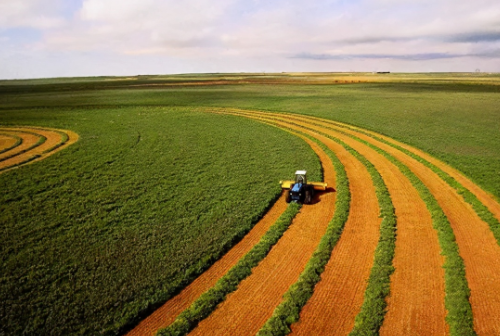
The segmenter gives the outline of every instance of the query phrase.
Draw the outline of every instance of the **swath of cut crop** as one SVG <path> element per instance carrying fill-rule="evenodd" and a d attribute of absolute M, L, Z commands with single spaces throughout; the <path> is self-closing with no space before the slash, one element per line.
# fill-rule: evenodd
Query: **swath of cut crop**
<path fill-rule="evenodd" d="M 286 209 L 287 205 L 283 194 L 264 216 L 241 241 L 232 248 L 220 259 L 177 295 L 172 298 L 140 323 L 126 335 L 131 336 L 155 335 L 158 330 L 171 324 L 179 314 L 187 308 L 202 294 L 214 286 L 218 279 L 222 277 L 243 256 L 255 245 L 270 227 Z"/>
<path fill-rule="evenodd" d="M 225 301 L 206 319 L 197 326 L 189 335 L 254 335 L 271 315 L 274 308 L 281 302 L 281 297 L 296 280 L 315 249 L 325 231 L 334 211 L 335 193 L 328 192 L 319 196 L 316 203 L 303 207 L 281 239 L 273 248 L 268 255 L 253 271 L 252 275 L 240 283 L 238 289 L 227 297 Z M 305 139 L 317 153 L 323 166 L 325 182 L 330 186 L 335 186 L 335 177 L 332 163 L 324 152 L 311 140 Z"/>
<path fill-rule="evenodd" d="M 0 171 L 5 171 L 27 163 L 31 163 L 45 158 L 70 145 L 78 140 L 78 135 L 72 131 L 33 127 L 10 127 L 8 128 L 0 128 L 3 133 L 11 134 L 22 138 L 22 143 L 11 150 L 5 152 L 0 155 Z"/>
<path fill-rule="evenodd" d="M 396 270 L 391 279 L 391 294 L 388 304 L 389 313 L 386 318 L 390 318 L 389 312 L 397 313 L 401 318 L 394 321 L 395 325 L 390 329 L 392 333 L 401 334 L 415 333 L 420 334 L 445 334 L 448 329 L 445 321 L 446 311 L 444 307 L 444 283 L 443 258 L 440 254 L 440 249 L 436 233 L 432 226 L 432 221 L 424 203 L 417 192 L 405 176 L 392 164 L 382 156 L 373 150 L 349 137 L 329 129 L 330 125 L 324 124 L 325 127 L 317 126 L 318 120 L 310 121 L 307 117 L 285 116 L 278 114 L 272 114 L 273 118 L 282 118 L 301 126 L 316 130 L 336 137 L 347 143 L 364 156 L 377 168 L 386 183 L 395 207 L 398 220 L 398 238 L 396 242 L 396 252 L 394 263 Z M 414 289 L 409 292 L 408 288 Z"/>
<path fill-rule="evenodd" d="M 328 139 L 321 139 L 338 157 L 345 167 L 350 182 L 351 198 L 351 205 L 349 218 L 346 223 L 340 239 L 333 251 L 330 260 L 321 276 L 322 280 L 317 284 L 313 295 L 303 309 L 298 323 L 292 325 L 292 334 L 299 335 L 309 335 L 332 334 L 345 335 L 353 328 L 354 320 L 363 302 L 363 297 L 373 260 L 373 254 L 378 241 L 380 224 L 379 209 L 374 187 L 369 174 L 365 167 L 341 146 Z"/>

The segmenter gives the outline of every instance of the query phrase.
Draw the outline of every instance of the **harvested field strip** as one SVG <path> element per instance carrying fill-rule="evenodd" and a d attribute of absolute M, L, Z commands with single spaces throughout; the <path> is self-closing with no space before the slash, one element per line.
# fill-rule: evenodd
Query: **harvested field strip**
<path fill-rule="evenodd" d="M 0 134 L 0 154 L 9 151 L 22 144 L 22 138 L 16 135 L 2 134 Z"/>
<path fill-rule="evenodd" d="M 314 314 L 308 315 L 303 327 L 301 322 L 292 328 L 294 333 L 307 335 L 317 333 L 323 333 L 327 330 L 333 333 L 344 334 L 350 331 L 354 324 L 354 318 L 359 311 L 363 302 L 362 294 L 365 293 L 365 299 L 360 316 L 366 315 L 364 319 L 357 323 L 355 332 L 363 334 L 370 330 L 379 330 L 384 317 L 385 297 L 389 291 L 390 276 L 392 272 L 392 258 L 394 254 L 394 247 L 396 220 L 390 196 L 381 177 L 372 164 L 352 148 L 336 137 L 327 136 L 339 143 L 366 166 L 369 172 L 368 181 L 372 180 L 376 187 L 376 197 L 381 207 L 381 216 L 383 220 L 380 226 L 381 232 L 375 254 L 375 259 L 368 282 L 368 288 L 359 292 L 358 305 L 352 303 L 356 291 L 345 291 L 336 284 L 331 284 L 332 287 L 337 286 L 337 290 L 346 300 L 337 300 L 338 310 L 326 309 L 332 304 L 323 298 Z M 338 313 L 343 311 L 343 306 L 346 302 L 349 307 L 354 308 L 349 313 L 351 320 L 338 321 Z M 365 285 L 372 262 L 365 263 L 366 277 L 357 278 L 360 283 L 353 287 L 359 291 L 359 287 L 366 288 Z M 318 329 L 317 319 L 323 320 L 324 328 Z M 378 227 L 371 233 L 378 238 Z M 359 244 L 358 240 L 351 240 L 350 244 Z M 324 278 L 322 283 L 328 284 L 329 278 Z M 373 248 L 369 255 L 373 256 Z M 293 124 L 300 127 L 306 126 Z M 325 310 L 330 310 L 327 315 Z M 376 245 L 376 238 L 373 245 Z M 321 135 L 317 136 L 323 139 Z M 365 182 L 362 184 L 371 184 Z"/>
<path fill-rule="evenodd" d="M 322 238 L 318 247 L 309 261 L 300 276 L 298 281 L 285 293 L 283 301 L 275 310 L 272 316 L 259 331 L 257 335 L 287 335 L 290 331 L 290 325 L 299 319 L 299 314 L 302 308 L 313 294 L 316 284 L 321 280 L 320 276 L 323 272 L 330 258 L 331 253 L 340 238 L 349 215 L 351 195 L 349 187 L 349 182 L 347 174 L 343 164 L 332 151 L 319 141 L 311 137 L 312 140 L 318 143 L 331 159 L 337 174 L 337 196 L 335 206 L 336 211 L 328 226 L 326 233 Z"/>
<path fill-rule="evenodd" d="M 252 275 L 240 283 L 238 289 L 227 297 L 227 298 L 208 318 L 204 320 L 192 331 L 192 335 L 209 335 L 255 334 L 270 316 L 275 308 L 280 302 L 282 296 L 297 279 L 316 248 L 325 232 L 329 222 L 333 216 L 334 211 L 335 193 L 328 192 L 320 194 L 314 204 L 303 207 L 281 239 L 273 248 L 268 255 L 253 271 Z M 307 139 L 306 140 L 319 156 L 323 166 L 325 182 L 330 186 L 335 186 L 335 173 L 332 163 L 324 152 L 313 142 Z"/>
<path fill-rule="evenodd" d="M 422 176 L 415 175 L 407 166 L 390 154 L 370 143 L 353 135 L 345 133 L 339 130 L 339 132 L 345 134 L 377 151 L 397 166 L 401 171 L 411 182 L 418 191 L 421 197 L 424 201 L 433 219 L 433 224 L 438 233 L 439 241 L 442 253 L 445 257 L 444 267 L 445 269 L 445 305 L 448 312 L 446 319 L 450 327 L 451 334 L 456 335 L 469 335 L 474 334 L 472 323 L 472 316 L 470 304 L 468 300 L 469 290 L 465 276 L 465 271 L 463 261 L 459 254 L 458 248 L 452 228 L 442 208 L 444 204 L 439 204 L 436 199 L 428 188 L 420 179 Z M 386 333 L 393 334 L 395 330 L 391 326 L 387 326 Z M 408 305 L 408 301 L 405 301 L 400 304 Z M 408 292 L 409 286 L 403 289 Z M 395 315 L 400 310 L 394 310 Z M 394 319 L 395 322 L 401 319 Z M 391 306 L 388 311 L 391 312 Z"/>
<path fill-rule="evenodd" d="M 192 303 L 190 307 L 182 312 L 171 325 L 166 328 L 159 331 L 157 335 L 185 335 L 190 331 L 202 320 L 212 313 L 221 302 L 225 300 L 226 296 L 237 289 L 240 282 L 252 274 L 252 269 L 258 265 L 260 261 L 266 257 L 270 250 L 279 240 L 290 225 L 294 217 L 299 213 L 300 205 L 296 203 L 291 203 L 286 210 L 261 239 L 244 257 L 221 278 L 217 282 L 214 286 L 200 296 L 197 300 Z"/>
<path fill-rule="evenodd" d="M 75 132 L 52 129 L 29 127 L 11 127 L 7 128 L 0 128 L 0 130 L 21 138 L 22 143 L 11 150 L 4 153 L 0 158 L 0 171 L 5 171 L 22 165 L 31 162 L 42 159 L 53 154 L 64 147 L 77 141 L 78 136 Z"/>
<path fill-rule="evenodd" d="M 217 281 L 233 267 L 262 237 L 277 220 L 287 208 L 284 195 L 282 195 L 264 216 L 239 243 L 229 250 L 226 254 L 179 293 L 164 304 L 130 331 L 126 336 L 134 336 L 155 335 L 157 331 L 173 323 L 179 314 L 183 311 L 189 308 L 196 299 L 215 285 Z"/>
<path fill-rule="evenodd" d="M 347 125 L 334 122 L 330 123 L 334 125 L 361 134 L 371 137 L 379 142 L 393 147 L 423 164 L 434 172 L 443 180 L 457 191 L 463 198 L 466 202 L 470 204 L 481 219 L 489 225 L 499 245 L 500 245 L 500 204 L 493 198 L 461 174 L 445 164 L 423 152 L 384 136 Z"/>
<path fill-rule="evenodd" d="M 407 330 L 421 330 L 420 334 L 442 333 L 446 330 L 444 300 L 444 276 L 442 268 L 443 260 L 439 253 L 436 233 L 432 228 L 430 215 L 419 195 L 399 169 L 382 158 L 374 151 L 346 136 L 341 134 L 303 123 L 303 127 L 313 128 L 340 137 L 358 150 L 376 166 L 388 186 L 398 217 L 399 234 L 406 232 L 404 236 L 416 246 L 420 252 L 415 260 L 415 250 L 410 250 L 398 243 L 396 249 L 400 248 L 399 253 L 404 252 L 409 263 L 404 270 L 409 274 L 402 277 L 405 285 L 409 284 L 414 287 L 400 286 L 402 294 L 411 293 L 411 300 L 406 301 L 401 312 L 406 318 L 403 322 Z M 408 291 L 407 288 L 424 288 L 420 291 Z M 276 114 L 276 119 L 284 117 Z M 290 122 L 291 117 L 287 116 L 286 120 Z M 430 302 L 433 309 L 428 308 Z M 406 332 L 400 328 L 401 333 Z M 379 313 L 383 316 L 383 311 Z"/>

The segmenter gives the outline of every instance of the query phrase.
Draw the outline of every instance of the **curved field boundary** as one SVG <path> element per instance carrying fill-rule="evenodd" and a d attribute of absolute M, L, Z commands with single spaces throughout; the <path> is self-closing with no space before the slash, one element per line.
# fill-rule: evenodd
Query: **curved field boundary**
<path fill-rule="evenodd" d="M 78 135 L 71 131 L 46 128 L 24 126 L 22 127 L 0 127 L 0 131 L 13 135 L 21 139 L 21 144 L 10 150 L 5 152 L 0 157 L 0 172 L 6 171 L 20 166 L 29 163 L 43 159 L 70 145 L 78 140 Z"/>
<path fill-rule="evenodd" d="M 410 262 L 400 268 L 410 273 L 403 278 L 402 292 L 413 294 L 410 300 L 406 300 L 402 312 L 410 312 L 407 321 L 407 329 L 422 334 L 445 332 L 444 284 L 443 261 L 439 254 L 440 250 L 437 235 L 432 226 L 431 218 L 425 205 L 418 193 L 401 171 L 392 163 L 374 150 L 360 143 L 345 135 L 315 125 L 306 121 L 294 120 L 292 116 L 266 113 L 261 114 L 265 116 L 276 119 L 324 134 L 330 137 L 343 139 L 343 143 L 347 142 L 376 166 L 387 184 L 395 207 L 398 220 L 399 234 L 406 239 L 405 244 L 401 245 L 401 236 L 398 240 L 399 256 L 402 251 Z M 384 297 L 388 293 L 389 277 L 392 267 L 386 259 L 386 266 L 380 268 L 383 272 L 374 272 L 378 276 L 372 280 L 373 284 L 366 293 L 367 298 L 362 313 L 366 317 L 357 321 L 358 332 L 375 332 L 383 321 L 385 304 Z M 409 250 L 404 246 L 409 240 L 420 252 L 415 260 L 415 250 Z M 406 288 L 423 288 L 429 299 L 419 292 L 409 291 Z M 390 248 L 386 248 L 384 253 L 389 259 Z M 418 320 L 411 314 L 415 314 L 419 319 L 426 320 L 426 324 Z M 328 316 L 334 321 L 336 316 Z M 428 309 L 429 302 L 432 309 Z M 399 332 L 404 333 L 404 329 Z"/>
<path fill-rule="evenodd" d="M 217 282 L 214 286 L 204 293 L 187 309 L 181 313 L 171 325 L 166 328 L 159 331 L 158 335 L 170 336 L 177 335 L 185 335 L 190 331 L 202 320 L 212 313 L 213 310 L 225 299 L 228 294 L 236 290 L 240 282 L 251 274 L 254 267 L 258 265 L 261 260 L 266 257 L 270 250 L 279 240 L 290 225 L 293 219 L 300 210 L 300 205 L 296 203 L 291 203 L 287 209 L 254 247 L 233 267 L 221 278 Z"/>
<path fill-rule="evenodd" d="M 14 141 L 14 143 L 13 144 L 4 148 L 0 150 L 0 154 L 11 150 L 17 147 L 22 144 L 23 141 L 22 138 L 16 135 L 12 135 L 0 133 L 0 136 L 2 136 L 13 139 Z"/>
<path fill-rule="evenodd" d="M 251 276 L 241 282 L 237 290 L 230 294 L 210 316 L 199 323 L 190 335 L 254 335 L 271 315 L 273 311 L 280 302 L 282 296 L 297 279 L 315 250 L 325 232 L 334 212 L 335 193 L 327 192 L 318 196 L 317 201 L 310 205 L 303 207 L 281 239 L 259 265 L 255 267 Z M 330 160 L 321 148 L 309 139 L 305 138 L 320 158 L 323 166 L 325 182 L 330 186 L 336 186 L 335 170 Z"/>
<path fill-rule="evenodd" d="M 178 294 L 170 299 L 130 331 L 126 336 L 132 336 L 155 335 L 159 330 L 168 326 L 174 322 L 178 315 L 191 306 L 196 299 L 211 288 L 215 286 L 216 282 L 222 277 L 245 255 L 260 241 L 262 237 L 269 229 L 274 224 L 287 208 L 284 195 L 282 195 L 274 204 L 258 223 L 246 234 L 242 240 L 229 250 L 226 254 L 186 287 Z"/>

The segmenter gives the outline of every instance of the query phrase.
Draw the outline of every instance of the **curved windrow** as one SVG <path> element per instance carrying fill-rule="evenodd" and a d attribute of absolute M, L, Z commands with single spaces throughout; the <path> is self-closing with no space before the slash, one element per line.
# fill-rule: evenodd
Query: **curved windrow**
<path fill-rule="evenodd" d="M 78 140 L 78 135 L 72 131 L 45 128 L 21 126 L 17 127 L 4 127 L 0 126 L 0 172 L 6 171 L 34 161 L 43 159 L 68 146 Z"/>

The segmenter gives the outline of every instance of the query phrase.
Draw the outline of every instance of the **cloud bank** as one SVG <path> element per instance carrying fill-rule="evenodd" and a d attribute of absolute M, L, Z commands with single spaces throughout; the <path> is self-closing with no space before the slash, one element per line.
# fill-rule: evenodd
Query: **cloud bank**
<path fill-rule="evenodd" d="M 402 71 L 474 71 L 477 67 L 484 71 L 500 72 L 500 5 L 497 0 L 412 0 L 324 0 L 312 2 L 301 0 L 286 1 L 238 0 L 183 0 L 89 0 L 77 1 L 49 0 L 0 1 L 0 78 L 90 75 L 130 75 L 144 73 L 217 72 L 246 71 L 374 71 L 379 70 Z"/>

